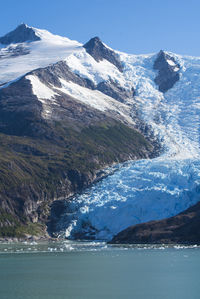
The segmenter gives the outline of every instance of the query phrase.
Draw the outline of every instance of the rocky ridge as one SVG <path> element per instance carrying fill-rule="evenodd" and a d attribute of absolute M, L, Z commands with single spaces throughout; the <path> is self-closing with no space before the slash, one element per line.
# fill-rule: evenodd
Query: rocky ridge
<path fill-rule="evenodd" d="M 23 23 L 24 24 L 19 25 L 16 29 L 10 32 L 4 36 L 0 38 L 0 43 L 4 45 L 14 44 L 26 42 L 31 42 L 40 40 L 40 37 L 36 35 L 34 30 L 30 27 Z"/>
<path fill-rule="evenodd" d="M 162 92 L 166 92 L 173 87 L 176 82 L 180 79 L 180 76 L 178 71 L 180 70 L 180 65 L 175 61 L 174 57 L 168 54 L 161 50 L 158 54 L 153 66 L 155 70 L 158 70 L 158 74 L 155 79 L 155 83 L 159 86 L 159 90 Z"/>
<path fill-rule="evenodd" d="M 111 63 L 116 66 L 119 70 L 121 73 L 123 70 L 123 66 L 120 60 L 115 52 L 103 44 L 99 37 L 95 37 L 91 39 L 83 46 L 90 55 L 98 62 L 104 59 L 108 60 Z"/>

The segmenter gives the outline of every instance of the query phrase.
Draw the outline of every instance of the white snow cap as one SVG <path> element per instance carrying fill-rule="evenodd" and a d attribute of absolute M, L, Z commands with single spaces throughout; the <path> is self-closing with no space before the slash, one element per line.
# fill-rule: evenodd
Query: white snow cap
<path fill-rule="evenodd" d="M 51 33 L 46 30 L 39 29 L 25 25 L 26 26 L 33 29 L 35 33 L 40 39 L 32 42 L 8 45 L 4 45 L 0 44 L 0 57 L 2 56 L 4 58 L 0 59 L 0 84 L 2 84 L 14 80 L 30 71 L 41 67 L 45 67 L 51 64 L 67 58 L 71 54 L 80 51 L 82 48 L 82 44 L 76 41 L 71 40 L 66 37 L 62 37 Z M 15 49 L 18 45 L 22 48 L 26 50 L 26 55 L 13 56 L 13 57 L 10 56 Z"/>

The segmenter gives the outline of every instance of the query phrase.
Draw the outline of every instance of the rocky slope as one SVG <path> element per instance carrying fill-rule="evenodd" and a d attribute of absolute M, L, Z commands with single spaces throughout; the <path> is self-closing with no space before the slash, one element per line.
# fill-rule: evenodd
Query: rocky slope
<path fill-rule="evenodd" d="M 35 31 L 30 27 L 29 27 L 25 24 L 21 24 L 14 30 L 10 32 L 4 36 L 0 38 L 0 44 L 7 45 L 12 44 L 16 44 L 26 42 L 31 42 L 40 40 L 40 37 L 36 35 Z"/>
<path fill-rule="evenodd" d="M 166 219 L 158 221 L 153 221 L 146 223 L 136 225 L 128 228 L 118 234 L 112 239 L 110 243 L 117 244 L 137 244 L 160 243 L 170 244 L 174 243 L 185 244 L 200 244 L 200 229 L 199 231 L 200 223 L 200 202 L 192 207 L 183 212 L 176 216 Z"/>

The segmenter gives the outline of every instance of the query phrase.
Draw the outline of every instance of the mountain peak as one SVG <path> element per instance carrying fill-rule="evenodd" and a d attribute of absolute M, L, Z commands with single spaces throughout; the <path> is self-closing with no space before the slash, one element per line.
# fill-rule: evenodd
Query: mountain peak
<path fill-rule="evenodd" d="M 83 46 L 90 55 L 94 57 L 93 58 L 97 61 L 103 60 L 102 59 L 101 55 L 99 55 L 101 51 L 102 52 L 105 47 L 103 43 L 102 42 L 99 37 L 95 36 L 97 37 L 92 38 Z"/>
<path fill-rule="evenodd" d="M 116 66 L 119 70 L 121 72 L 123 71 L 123 67 L 120 60 L 115 52 L 104 45 L 98 36 L 95 37 L 91 39 L 83 46 L 90 55 L 98 62 L 103 60 L 104 59 L 105 59 Z"/>
<path fill-rule="evenodd" d="M 163 56 L 165 56 L 165 54 L 164 50 L 161 49 L 158 53 L 157 55 L 158 57 Z"/>
<path fill-rule="evenodd" d="M 162 50 L 160 50 L 154 63 L 154 69 L 158 69 L 160 68 L 167 67 L 172 70 L 172 68 L 173 70 L 176 66 L 180 68 L 179 64 L 178 64 L 173 56 L 166 52 Z"/>
<path fill-rule="evenodd" d="M 155 83 L 159 86 L 159 90 L 162 92 L 166 92 L 171 88 L 173 87 L 176 82 L 180 79 L 179 70 L 180 70 L 180 66 L 179 64 L 172 55 L 168 55 L 170 54 L 162 50 L 160 50 L 155 61 L 154 60 L 154 64 L 153 69 L 158 70 L 158 74 L 155 79 Z"/>
<path fill-rule="evenodd" d="M 0 38 L 0 43 L 3 44 L 7 45 L 13 43 L 18 43 L 27 42 L 36 41 L 40 40 L 40 37 L 37 36 L 33 28 L 23 23 L 18 26 L 12 31 Z"/>
<path fill-rule="evenodd" d="M 92 38 L 83 46 L 86 48 L 90 46 L 95 46 L 96 44 L 96 47 L 99 43 L 99 45 L 102 44 L 103 45 L 102 41 L 101 40 L 98 36 L 96 36 Z"/>

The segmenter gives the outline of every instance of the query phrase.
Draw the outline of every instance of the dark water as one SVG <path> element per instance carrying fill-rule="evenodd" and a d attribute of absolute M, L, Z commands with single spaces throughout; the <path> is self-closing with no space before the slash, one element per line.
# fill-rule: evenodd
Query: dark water
<path fill-rule="evenodd" d="M 108 247 L 104 244 L 85 243 L 62 243 L 40 244 L 31 243 L 19 244 L 0 244 L 0 299 L 42 299 L 46 298 L 51 299 L 60 299 L 68 298 L 72 299 L 81 298 L 85 299 L 106 298 L 163 299 L 200 299 L 200 247 L 190 247 L 186 248 L 178 246 L 174 247 L 169 247 L 137 246 L 133 248 L 119 247 Z"/>

